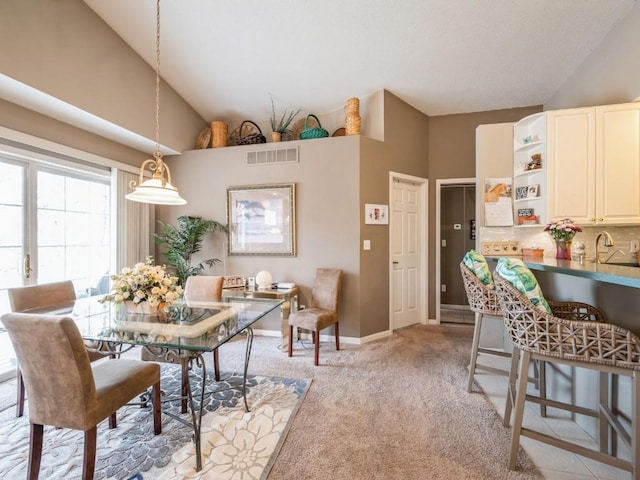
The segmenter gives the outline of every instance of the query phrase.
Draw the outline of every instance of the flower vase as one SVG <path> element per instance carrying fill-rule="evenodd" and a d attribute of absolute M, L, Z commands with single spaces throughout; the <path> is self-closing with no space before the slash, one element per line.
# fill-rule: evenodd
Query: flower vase
<path fill-rule="evenodd" d="M 572 240 L 562 240 L 559 239 L 555 240 L 556 246 L 556 259 L 568 260 L 572 260 L 571 252 Z"/>
<path fill-rule="evenodd" d="M 140 314 L 144 314 L 149 315 L 158 312 L 158 306 L 151 306 L 150 302 L 144 301 L 137 303 L 131 301 L 125 301 L 126 313 Z"/>
<path fill-rule="evenodd" d="M 282 138 L 282 133 L 280 132 L 272 132 L 272 142 L 276 143 L 277 142 L 281 142 Z"/>

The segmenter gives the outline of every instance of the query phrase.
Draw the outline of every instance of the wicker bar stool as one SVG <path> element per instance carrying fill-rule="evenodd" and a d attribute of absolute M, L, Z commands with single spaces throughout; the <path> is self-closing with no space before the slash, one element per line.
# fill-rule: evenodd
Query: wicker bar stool
<path fill-rule="evenodd" d="M 497 317 L 502 317 L 502 312 L 494 289 L 483 284 L 475 274 L 467 266 L 464 262 L 460 262 L 460 268 L 467 297 L 470 308 L 475 313 L 475 323 L 468 379 L 467 391 L 471 393 L 476 370 L 482 370 L 502 375 L 509 376 L 508 371 L 477 363 L 478 354 L 481 353 L 511 358 L 511 353 L 480 347 L 479 345 L 483 316 L 485 315 Z"/>
<path fill-rule="evenodd" d="M 633 479 L 640 480 L 640 473 L 637 463 L 640 452 L 638 437 L 637 422 L 640 417 L 640 384 L 638 377 L 640 366 L 640 338 L 623 328 L 599 321 L 603 316 L 596 308 L 585 304 L 569 302 L 561 306 L 550 302 L 551 314 L 542 311 L 498 272 L 494 272 L 494 280 L 499 303 L 502 309 L 506 328 L 514 345 L 520 352 L 519 376 L 515 390 L 514 421 L 508 466 L 511 470 L 515 469 L 520 436 L 525 436 L 613 466 L 631 472 Z M 526 378 L 531 360 L 535 360 L 599 371 L 599 396 L 597 409 L 532 397 L 526 394 Z M 542 433 L 522 427 L 525 400 L 545 403 L 550 406 L 598 419 L 599 426 L 598 435 L 599 451 Z M 615 401 L 609 402 L 609 375 L 623 375 L 631 378 L 631 411 L 628 419 L 619 413 Z M 610 446 L 618 440 L 622 440 L 630 449 L 630 461 L 613 455 Z M 630 424 L 630 429 L 625 428 L 626 421 Z M 515 383 L 515 374 L 509 381 Z"/>

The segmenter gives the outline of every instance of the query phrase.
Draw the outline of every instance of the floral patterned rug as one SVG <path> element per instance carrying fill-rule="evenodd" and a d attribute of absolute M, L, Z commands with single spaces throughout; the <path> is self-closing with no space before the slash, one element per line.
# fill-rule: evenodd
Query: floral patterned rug
<path fill-rule="evenodd" d="M 260 376 L 249 376 L 247 398 L 251 411 L 246 413 L 240 389 L 233 389 L 214 394 L 205 399 L 206 414 L 202 418 L 202 470 L 195 473 L 195 446 L 191 440 L 193 429 L 167 416 L 163 416 L 162 435 L 154 436 L 152 417 L 149 410 L 134 406 L 126 407 L 118 411 L 118 428 L 109 431 L 106 420 L 98 426 L 97 455 L 95 479 L 138 480 L 215 479 L 230 479 L 265 480 L 285 438 L 291 423 L 310 385 L 310 381 Z M 40 478 L 67 480 L 81 478 L 83 447 L 83 432 L 45 427 L 43 452 Z M 14 408 L 7 408 L 0 416 L 0 478 L 25 478 L 29 443 L 29 429 L 28 414 L 18 420 Z M 163 392 L 179 391 L 180 369 L 171 365 L 163 365 L 162 385 Z M 242 377 L 234 374 L 224 375 L 219 387 L 239 385 Z"/>

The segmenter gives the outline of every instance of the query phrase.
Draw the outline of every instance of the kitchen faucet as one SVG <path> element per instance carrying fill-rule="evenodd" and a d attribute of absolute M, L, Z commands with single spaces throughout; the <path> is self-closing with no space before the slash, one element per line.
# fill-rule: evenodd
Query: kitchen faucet
<path fill-rule="evenodd" d="M 602 231 L 597 234 L 595 241 L 595 263 L 601 263 L 599 255 L 598 246 L 600 238 L 604 236 L 604 246 L 609 247 L 614 246 L 614 241 L 610 234 L 606 231 Z"/>

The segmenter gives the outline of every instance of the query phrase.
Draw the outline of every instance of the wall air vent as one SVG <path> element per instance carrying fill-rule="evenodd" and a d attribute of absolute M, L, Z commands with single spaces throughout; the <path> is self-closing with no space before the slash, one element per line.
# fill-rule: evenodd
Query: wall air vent
<path fill-rule="evenodd" d="M 246 161 L 247 165 L 266 165 L 271 164 L 294 163 L 299 161 L 299 156 L 298 147 L 264 149 L 247 152 L 247 159 Z"/>

